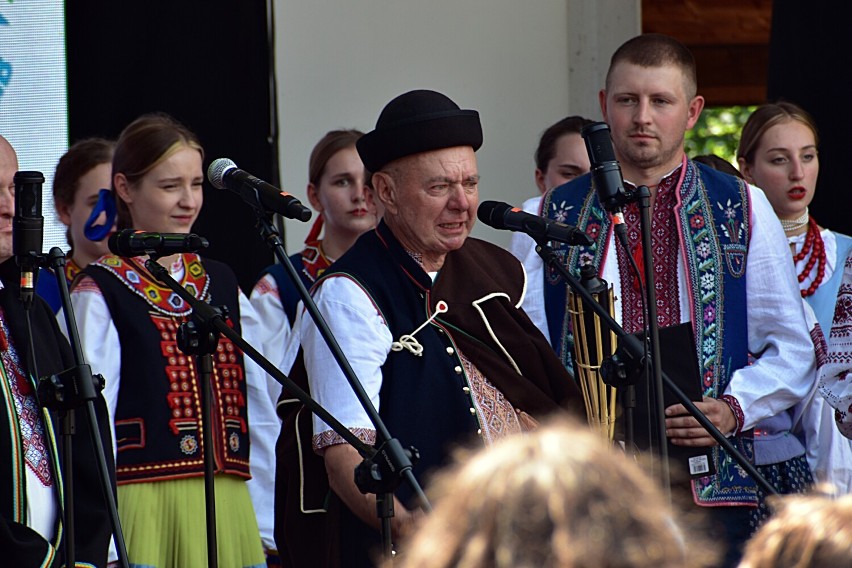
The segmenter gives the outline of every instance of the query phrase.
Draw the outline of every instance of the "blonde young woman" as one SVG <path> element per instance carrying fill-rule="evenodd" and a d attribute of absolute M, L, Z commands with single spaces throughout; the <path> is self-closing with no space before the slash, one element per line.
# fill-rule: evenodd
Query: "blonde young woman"
<path fill-rule="evenodd" d="M 205 452 L 199 393 L 200 387 L 194 359 L 176 348 L 177 329 L 192 313 L 188 305 L 148 273 L 143 258 L 104 257 L 86 267 L 72 294 L 85 353 L 94 371 L 103 374 L 107 383 L 104 392 L 112 417 L 116 444 L 119 508 L 131 564 L 159 568 L 179 568 L 207 565 L 203 471 Z M 278 424 L 266 392 L 265 377 L 230 341 L 222 338 L 214 355 L 212 424 L 216 503 L 219 566 L 254 567 L 265 566 L 264 550 L 247 481 L 252 474 L 257 492 L 255 504 L 262 508 L 271 493 L 271 453 Z M 168 116 L 157 114 L 140 117 L 124 129 L 118 140 L 113 159 L 113 187 L 118 207 L 118 227 L 164 233 L 189 233 L 203 203 L 203 150 L 194 134 Z M 158 260 L 176 280 L 212 305 L 226 305 L 232 325 L 256 346 L 256 316 L 244 295 L 239 291 L 234 274 L 226 265 L 191 254 L 176 254 Z M 258 516 L 271 546 L 271 506 Z"/>

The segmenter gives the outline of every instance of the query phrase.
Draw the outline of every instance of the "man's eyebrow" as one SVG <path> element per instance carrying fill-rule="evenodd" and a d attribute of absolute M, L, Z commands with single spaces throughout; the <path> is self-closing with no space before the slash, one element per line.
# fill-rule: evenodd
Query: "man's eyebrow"
<path fill-rule="evenodd" d="M 435 176 L 427 179 L 427 183 L 441 182 L 448 183 L 457 183 L 457 178 L 445 176 Z M 473 181 L 477 182 L 481 179 L 479 174 L 474 174 L 469 176 L 465 176 L 461 181 Z"/>

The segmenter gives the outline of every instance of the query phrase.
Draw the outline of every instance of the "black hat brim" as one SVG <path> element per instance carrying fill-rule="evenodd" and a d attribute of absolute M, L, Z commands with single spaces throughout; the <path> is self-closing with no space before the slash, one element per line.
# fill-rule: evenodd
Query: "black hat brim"
<path fill-rule="evenodd" d="M 483 139 L 481 125 L 478 112 L 473 110 L 452 110 L 418 117 L 413 120 L 405 120 L 395 124 L 385 125 L 361 137 L 356 144 L 360 156 L 367 170 L 374 172 L 380 171 L 386 164 L 403 157 L 428 151 L 459 146 L 471 146 L 475 152 L 481 147 Z"/>

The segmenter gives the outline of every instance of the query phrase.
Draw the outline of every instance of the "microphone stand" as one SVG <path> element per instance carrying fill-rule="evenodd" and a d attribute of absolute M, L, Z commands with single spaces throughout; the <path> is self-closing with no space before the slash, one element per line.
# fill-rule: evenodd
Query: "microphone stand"
<path fill-rule="evenodd" d="M 413 465 L 420 456 L 415 447 L 404 449 L 399 441 L 391 435 L 349 363 L 312 298 L 302 282 L 285 251 L 282 240 L 259 203 L 246 199 L 256 212 L 258 225 L 262 237 L 268 244 L 287 273 L 290 280 L 296 287 L 304 305 L 377 432 L 376 446 L 366 453 L 356 446 L 364 460 L 355 470 L 355 482 L 362 494 L 372 493 L 377 495 L 377 515 L 381 523 L 382 545 L 385 558 L 392 559 L 392 538 L 389 521 L 393 515 L 393 492 L 403 480 L 409 485 L 419 502 L 421 509 L 428 513 L 432 510 L 431 505 L 412 471 Z"/>
<path fill-rule="evenodd" d="M 632 335 L 627 333 L 569 272 L 549 245 L 547 237 L 533 237 L 537 244 L 536 250 L 546 266 L 550 266 L 558 272 L 575 294 L 581 297 L 586 306 L 590 308 L 618 338 L 620 350 L 633 362 L 641 362 L 645 356 L 644 346 Z M 760 474 L 752 463 L 740 452 L 733 445 L 661 369 L 659 375 L 662 383 L 698 422 L 755 481 L 768 495 L 777 495 L 775 488 Z M 667 484 L 663 489 L 668 492 L 670 488 Z"/>
<path fill-rule="evenodd" d="M 661 471 L 660 476 L 665 488 L 670 486 L 670 473 L 668 455 L 668 442 L 665 431 L 665 410 L 659 335 L 659 329 L 652 243 L 652 224 L 650 212 L 650 189 L 643 185 L 635 191 L 626 193 L 626 202 L 637 201 L 639 206 L 643 257 L 643 269 L 645 277 L 645 288 L 647 311 L 647 327 L 651 352 L 649 384 L 650 388 L 649 406 L 653 405 L 658 418 L 656 426 L 658 449 Z M 625 251 L 629 257 L 629 252 L 625 247 Z"/>
<path fill-rule="evenodd" d="M 193 316 L 202 328 L 220 333 L 229 339 L 246 355 L 255 362 L 310 410 L 327 424 L 359 452 L 365 459 L 364 463 L 368 463 L 368 476 L 384 474 L 384 467 L 396 473 L 396 477 L 386 475 L 382 478 L 398 483 L 400 477 L 414 484 L 415 492 L 428 507 L 425 495 L 413 476 L 411 459 L 398 441 L 390 440 L 377 449 L 364 443 L 261 354 L 226 323 L 220 311 L 213 308 L 208 303 L 193 296 L 170 276 L 167 270 L 150 257 L 145 263 L 147 270 L 157 279 L 171 289 L 192 307 Z M 266 224 L 265 227 L 274 237 L 283 251 L 280 239 L 265 216 L 261 214 Z M 291 264 L 287 264 L 296 280 L 301 283 Z M 303 285 L 301 287 L 309 299 L 310 297 Z M 339 348 L 336 344 L 338 354 L 342 357 Z"/>
<path fill-rule="evenodd" d="M 193 309 L 190 321 L 185 322 L 178 328 L 177 343 L 180 350 L 187 354 L 196 356 L 199 378 L 201 383 L 200 396 L 202 411 L 204 477 L 206 536 L 208 568 L 218 568 L 218 557 L 214 474 L 215 465 L 214 453 L 212 403 L 213 357 L 218 345 L 218 334 L 199 321 Z M 149 262 L 160 268 L 167 278 L 177 286 L 183 289 L 156 260 L 154 255 Z M 222 317 L 226 317 L 225 307 L 210 306 L 212 311 Z M 163 277 L 157 276 L 161 282 L 166 282 Z M 153 273 L 152 268 L 146 264 L 146 268 Z"/>
<path fill-rule="evenodd" d="M 129 567 L 123 533 L 118 516 L 115 495 L 112 488 L 103 445 L 93 402 L 103 387 L 103 378 L 99 375 L 93 375 L 90 366 L 85 363 L 65 273 L 65 254 L 57 247 L 52 247 L 48 254 L 48 264 L 53 270 L 57 281 L 70 344 L 72 349 L 75 365 L 66 371 L 39 380 L 38 399 L 42 405 L 57 412 L 60 419 L 62 470 L 64 493 L 65 538 L 64 542 L 65 566 L 75 566 L 75 555 L 74 490 L 72 438 L 76 430 L 75 410 L 83 406 L 90 430 L 101 488 L 106 503 L 119 562 L 123 568 Z"/>

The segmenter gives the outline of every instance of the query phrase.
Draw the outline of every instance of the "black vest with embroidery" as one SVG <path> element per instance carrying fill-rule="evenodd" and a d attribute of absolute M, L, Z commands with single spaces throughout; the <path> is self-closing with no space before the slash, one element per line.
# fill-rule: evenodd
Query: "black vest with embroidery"
<path fill-rule="evenodd" d="M 457 349 L 445 326 L 433 322 L 414 336 L 423 347 L 422 356 L 416 356 L 406 350 L 390 353 L 382 368 L 383 379 L 380 394 L 380 415 L 393 435 L 406 447 L 414 445 L 422 457 L 413 470 L 417 476 L 445 462 L 451 445 L 476 432 L 479 426 L 476 417 L 469 412 L 473 405 L 467 381 Z M 395 340 L 416 330 L 432 315 L 429 305 L 432 282 L 429 276 L 404 250 L 383 223 L 376 231 L 368 232 L 339 260 L 332 265 L 318 282 L 330 277 L 347 276 L 359 283 L 372 298 Z M 396 493 L 404 499 L 411 493 L 404 483 Z"/>
<path fill-rule="evenodd" d="M 465 356 L 515 409 L 539 418 L 566 407 L 582 413 L 582 401 L 577 388 L 544 337 L 519 307 L 526 287 L 523 266 L 506 250 L 469 237 L 462 248 L 448 253 L 435 283 L 403 248 L 383 221 L 374 231 L 366 232 L 317 282 L 330 278 L 350 278 L 370 296 L 395 341 L 410 333 L 423 348 L 420 356 L 409 350 L 391 350 L 381 368 L 380 413 L 390 431 L 405 447 L 415 445 L 421 456 L 413 470 L 422 483 L 426 472 L 446 462 L 452 447 L 473 437 L 480 424 L 459 352 Z M 291 565 L 332 566 L 373 566 L 366 551 L 376 542 L 377 533 L 358 521 L 333 499 L 327 501 L 328 487 L 322 460 L 310 451 L 310 414 L 301 406 L 279 404 L 283 425 L 277 448 L 276 497 L 276 540 L 291 558 Z M 308 383 L 300 355 L 290 375 L 299 385 Z M 395 494 L 411 507 L 409 487 L 404 483 Z M 426 325 L 439 303 L 446 303 L 448 309 Z M 318 509 L 328 509 L 328 517 L 316 514 Z"/>
<path fill-rule="evenodd" d="M 125 483 L 201 476 L 204 472 L 201 415 L 200 384 L 195 357 L 184 354 L 177 347 L 176 336 L 179 326 L 190 317 L 191 309 L 176 294 L 160 285 L 135 261 L 112 257 L 104 257 L 84 270 L 98 285 L 109 308 L 121 345 L 121 382 L 114 420 L 118 460 L 117 469 L 118 484 Z M 212 388 L 213 433 L 216 471 L 249 477 L 249 445 L 246 380 L 242 354 L 230 340 L 221 337 L 214 357 L 214 378 Z M 224 264 L 209 260 L 202 261 L 197 255 L 184 255 L 185 276 L 182 284 L 196 296 L 215 305 L 228 307 L 228 322 L 239 332 L 240 318 L 237 281 L 232 271 Z"/>

